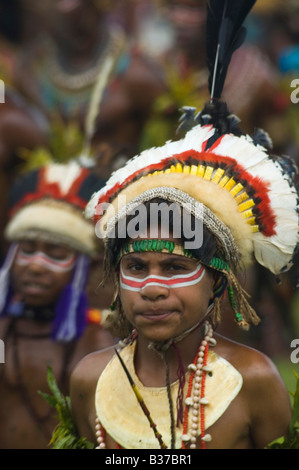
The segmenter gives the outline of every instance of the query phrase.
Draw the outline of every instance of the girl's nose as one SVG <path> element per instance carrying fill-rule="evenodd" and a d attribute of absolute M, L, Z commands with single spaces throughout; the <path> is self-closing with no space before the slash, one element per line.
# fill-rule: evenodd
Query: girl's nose
<path fill-rule="evenodd" d="M 143 298 L 146 299 L 153 301 L 163 298 L 167 298 L 169 295 L 169 289 L 166 285 L 154 283 L 147 283 L 142 289 L 141 287 L 140 293 Z"/>
<path fill-rule="evenodd" d="M 28 263 L 27 268 L 27 270 L 31 271 L 33 273 L 42 273 L 46 270 L 45 266 L 44 266 L 37 260 L 33 259 Z"/>

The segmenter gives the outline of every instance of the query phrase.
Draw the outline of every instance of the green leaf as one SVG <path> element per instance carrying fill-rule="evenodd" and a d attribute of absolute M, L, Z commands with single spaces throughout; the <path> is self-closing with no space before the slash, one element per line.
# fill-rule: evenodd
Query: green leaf
<path fill-rule="evenodd" d="M 295 393 L 292 393 L 293 397 L 294 397 L 293 404 L 293 412 L 291 421 L 290 426 L 290 436 L 292 439 L 298 434 L 299 422 L 299 375 L 294 372 L 295 375 L 297 380 L 296 385 Z"/>
<path fill-rule="evenodd" d="M 57 410 L 58 416 L 58 424 L 53 432 L 50 444 L 52 449 L 94 449 L 94 444 L 90 442 L 85 438 L 80 436 L 72 416 L 71 407 L 71 401 L 69 397 L 62 394 L 58 386 L 52 370 L 49 366 L 47 372 L 47 378 L 49 387 L 52 393 L 52 395 L 39 391 L 39 394 L 46 400 L 49 405 Z"/>
<path fill-rule="evenodd" d="M 296 383 L 295 392 L 289 392 L 294 397 L 293 404 L 292 416 L 289 427 L 288 434 L 287 436 L 283 436 L 273 441 L 266 446 L 266 449 L 299 449 L 299 377 L 294 370 L 294 372 L 296 379 Z"/>

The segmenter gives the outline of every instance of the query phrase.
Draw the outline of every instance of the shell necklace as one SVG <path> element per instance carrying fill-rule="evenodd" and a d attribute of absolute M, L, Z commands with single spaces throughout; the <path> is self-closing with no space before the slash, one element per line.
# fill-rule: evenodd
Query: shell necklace
<path fill-rule="evenodd" d="M 205 384 L 206 374 L 212 371 L 207 362 L 209 346 L 215 346 L 216 341 L 213 337 L 213 330 L 209 322 L 205 322 L 205 335 L 201 342 L 193 362 L 187 367 L 190 371 L 190 375 L 187 392 L 185 400 L 185 406 L 183 423 L 182 442 L 182 449 L 186 449 L 187 445 L 191 449 L 196 449 L 197 437 L 199 433 L 200 436 L 201 448 L 205 450 L 206 443 L 211 441 L 211 435 L 205 433 L 205 406 L 209 403 L 205 396 Z M 106 449 L 105 434 L 105 430 L 97 417 L 95 427 L 97 442 L 98 444 L 96 449 Z M 161 448 L 167 448 L 163 441 L 163 437 L 159 434 L 154 424 L 153 429 L 158 440 Z M 189 417 L 189 413 L 191 413 L 191 425 L 188 429 Z M 121 447 L 116 443 L 117 448 Z"/>

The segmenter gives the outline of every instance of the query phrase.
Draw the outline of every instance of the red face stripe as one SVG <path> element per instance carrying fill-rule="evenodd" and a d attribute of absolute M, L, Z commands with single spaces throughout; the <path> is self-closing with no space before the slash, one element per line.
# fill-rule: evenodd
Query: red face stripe
<path fill-rule="evenodd" d="M 38 264 L 51 271 L 58 272 L 65 272 L 70 271 L 73 267 L 75 263 L 76 259 L 76 254 L 71 254 L 66 258 L 62 260 L 58 260 L 54 258 L 48 256 L 42 252 L 36 252 L 28 254 L 23 251 L 19 251 L 16 257 L 16 264 L 22 266 L 26 266 L 32 263 Z"/>
<path fill-rule="evenodd" d="M 121 268 L 120 272 L 120 284 L 123 289 L 139 292 L 144 288 L 148 286 L 156 285 L 171 288 L 187 287 L 195 284 L 199 282 L 203 277 L 205 273 L 205 268 L 199 264 L 197 268 L 192 272 L 185 275 L 177 275 L 169 277 L 150 275 L 145 278 L 141 279 L 134 278 L 136 277 L 126 276 L 123 272 Z"/>

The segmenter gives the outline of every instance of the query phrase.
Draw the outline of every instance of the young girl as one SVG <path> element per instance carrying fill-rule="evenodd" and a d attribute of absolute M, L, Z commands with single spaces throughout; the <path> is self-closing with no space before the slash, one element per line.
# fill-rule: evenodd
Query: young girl
<path fill-rule="evenodd" d="M 211 100 L 197 116 L 190 107 L 181 121 L 181 128 L 191 128 L 184 138 L 141 153 L 112 175 L 105 187 L 92 196 L 85 213 L 95 221 L 97 233 L 104 238 L 107 268 L 115 273 L 115 293 L 110 323 L 125 339 L 117 350 L 89 355 L 78 365 L 72 376 L 71 391 L 72 409 L 80 436 L 85 436 L 99 448 L 152 449 L 160 448 L 185 449 L 248 449 L 263 448 L 271 441 L 287 433 L 291 415 L 289 398 L 281 379 L 271 361 L 261 353 L 218 335 L 215 331 L 220 320 L 223 298 L 226 293 L 238 325 L 245 329 L 260 322 L 258 317 L 247 301 L 247 297 L 238 279 L 238 274 L 257 261 L 277 277 L 290 268 L 298 245 L 298 195 L 294 185 L 294 167 L 289 159 L 271 155 L 269 138 L 261 131 L 252 138 L 242 132 L 235 117 L 220 99 L 230 55 L 244 36 L 241 24 L 253 2 L 232 2 L 211 0 L 208 4 L 207 44 Z M 153 218 L 157 202 L 162 204 L 159 218 Z M 174 204 L 173 216 L 168 210 Z"/>

